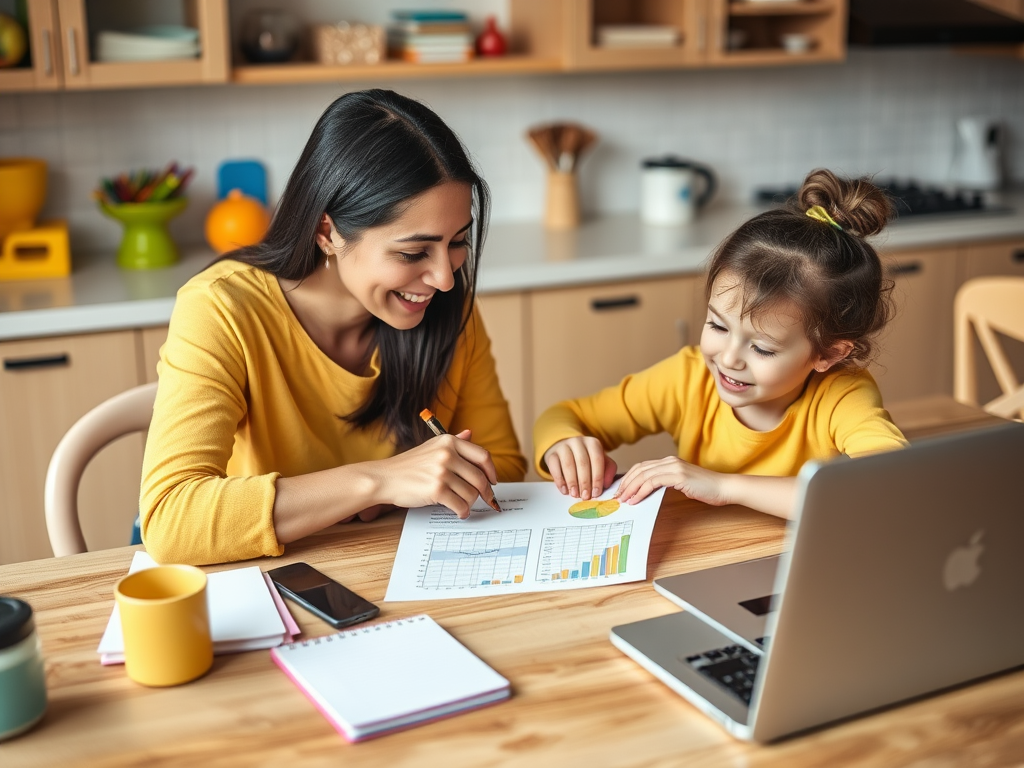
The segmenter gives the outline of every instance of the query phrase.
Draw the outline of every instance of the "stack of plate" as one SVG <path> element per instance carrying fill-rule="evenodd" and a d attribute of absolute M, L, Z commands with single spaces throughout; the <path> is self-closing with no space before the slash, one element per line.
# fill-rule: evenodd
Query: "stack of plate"
<path fill-rule="evenodd" d="M 96 37 L 96 57 L 99 62 L 118 62 L 194 58 L 200 55 L 200 47 L 197 29 L 182 26 L 168 25 L 154 25 L 136 29 L 129 32 L 111 31 L 100 31 Z"/>

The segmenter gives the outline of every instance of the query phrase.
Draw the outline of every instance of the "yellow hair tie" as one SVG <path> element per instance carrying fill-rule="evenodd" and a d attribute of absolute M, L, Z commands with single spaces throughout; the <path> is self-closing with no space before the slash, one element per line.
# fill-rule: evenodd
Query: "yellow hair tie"
<path fill-rule="evenodd" d="M 819 205 L 814 205 L 805 212 L 807 216 L 822 222 L 826 223 L 840 231 L 843 231 L 841 226 L 829 215 L 825 208 Z"/>

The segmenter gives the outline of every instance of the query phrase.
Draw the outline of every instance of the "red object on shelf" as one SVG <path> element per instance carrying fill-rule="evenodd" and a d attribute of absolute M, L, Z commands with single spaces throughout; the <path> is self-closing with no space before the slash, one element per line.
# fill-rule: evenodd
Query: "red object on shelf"
<path fill-rule="evenodd" d="M 476 39 L 476 53 L 480 56 L 484 57 L 491 56 L 500 56 L 505 54 L 507 49 L 507 44 L 505 38 L 498 29 L 496 23 L 496 18 L 493 16 L 489 16 L 486 21 L 484 29 Z"/>

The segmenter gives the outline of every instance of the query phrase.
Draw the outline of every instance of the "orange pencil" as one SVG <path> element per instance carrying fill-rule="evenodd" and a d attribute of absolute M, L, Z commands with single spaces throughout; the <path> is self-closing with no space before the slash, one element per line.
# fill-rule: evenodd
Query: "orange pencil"
<path fill-rule="evenodd" d="M 419 413 L 422 419 L 436 436 L 448 434 L 446 430 L 430 409 L 424 409 Z M 499 512 L 503 511 L 497 501 L 492 486 L 491 493 L 492 495 L 490 500 L 485 500 L 495 511 Z"/>

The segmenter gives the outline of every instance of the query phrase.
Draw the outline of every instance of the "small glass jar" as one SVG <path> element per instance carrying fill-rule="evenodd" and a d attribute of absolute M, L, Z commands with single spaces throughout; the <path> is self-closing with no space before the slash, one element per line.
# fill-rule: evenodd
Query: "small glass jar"
<path fill-rule="evenodd" d="M 35 630 L 31 607 L 24 601 L 10 597 L 0 597 L 0 741 L 15 736 L 29 729 L 43 717 L 47 703 L 44 666 L 39 638 Z"/>

